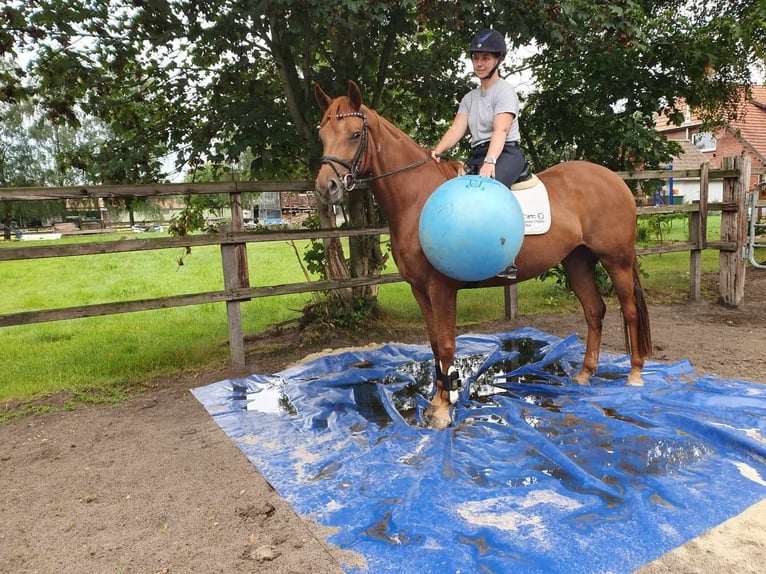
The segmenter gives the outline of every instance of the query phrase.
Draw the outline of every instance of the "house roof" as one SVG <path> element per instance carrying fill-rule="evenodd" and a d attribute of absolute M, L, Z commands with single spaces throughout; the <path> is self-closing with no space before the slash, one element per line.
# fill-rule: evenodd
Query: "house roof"
<path fill-rule="evenodd" d="M 737 118 L 729 122 L 725 128 L 741 141 L 762 163 L 766 165 L 766 86 L 754 84 L 751 88 L 751 98 L 747 100 L 743 97 L 739 104 Z M 680 98 L 676 105 L 680 112 L 685 114 L 685 121 L 679 126 L 670 123 L 669 119 L 663 115 L 657 116 L 655 123 L 657 131 L 664 133 L 683 130 L 700 126 L 703 122 L 693 109 L 687 110 L 686 102 Z"/>
<path fill-rule="evenodd" d="M 684 116 L 684 121 L 679 125 L 672 123 L 667 115 L 663 114 L 655 114 L 655 127 L 658 132 L 666 132 L 680 130 L 690 127 L 696 127 L 703 123 L 702 119 L 695 113 L 693 108 L 688 107 L 685 98 L 678 98 L 675 104 L 676 109 Z"/>
<path fill-rule="evenodd" d="M 708 161 L 705 155 L 692 142 L 684 140 L 676 140 L 682 146 L 683 150 L 681 154 L 673 157 L 672 165 L 674 170 L 698 170 L 702 164 Z"/>
<path fill-rule="evenodd" d="M 752 86 L 752 99 L 744 102 L 737 119 L 731 122 L 728 129 L 732 130 L 759 158 L 766 165 L 766 86 Z"/>

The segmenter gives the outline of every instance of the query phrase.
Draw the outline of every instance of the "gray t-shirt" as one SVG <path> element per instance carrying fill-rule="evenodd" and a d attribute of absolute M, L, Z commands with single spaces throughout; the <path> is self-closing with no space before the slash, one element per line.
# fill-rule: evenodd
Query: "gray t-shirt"
<path fill-rule="evenodd" d="M 518 118 L 519 114 L 519 102 L 514 88 L 507 82 L 501 79 L 493 84 L 486 92 L 482 92 L 480 87 L 470 91 L 462 99 L 459 106 L 458 113 L 465 113 L 468 117 L 468 125 L 471 135 L 471 140 L 470 144 L 472 147 L 490 140 L 493 132 L 493 125 L 494 117 L 500 113 L 512 113 L 514 117 L 511 127 L 507 135 L 506 141 L 520 141 L 520 135 Z"/>

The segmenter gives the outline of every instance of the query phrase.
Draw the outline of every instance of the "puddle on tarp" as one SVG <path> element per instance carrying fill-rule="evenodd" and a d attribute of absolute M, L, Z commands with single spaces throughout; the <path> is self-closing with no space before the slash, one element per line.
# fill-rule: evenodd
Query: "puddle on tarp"
<path fill-rule="evenodd" d="M 758 384 L 707 377 L 696 378 L 688 361 L 670 365 L 651 363 L 644 369 L 645 388 L 626 387 L 629 358 L 602 353 L 601 366 L 588 387 L 576 385 L 570 380 L 582 361 L 583 347 L 574 335 L 562 340 L 530 328 L 509 333 L 459 336 L 455 365 L 464 383 L 450 429 L 439 431 L 427 428 L 423 415 L 433 388 L 433 360 L 427 345 L 391 345 L 319 358 L 272 375 L 254 375 L 193 390 L 220 426 L 295 510 L 339 531 L 329 541 L 365 556 L 367 570 L 349 567 L 348 572 L 401 572 L 401 563 L 418 572 L 630 572 L 736 514 L 766 496 L 766 391 Z"/>

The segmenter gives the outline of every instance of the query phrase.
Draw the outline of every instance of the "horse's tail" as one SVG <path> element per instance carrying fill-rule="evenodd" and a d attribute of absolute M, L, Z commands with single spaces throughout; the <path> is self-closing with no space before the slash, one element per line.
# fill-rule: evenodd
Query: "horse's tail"
<path fill-rule="evenodd" d="M 652 345 L 650 324 L 648 311 L 641 282 L 637 256 L 633 263 L 633 273 L 634 295 L 637 312 L 638 340 L 638 351 L 641 356 L 647 358 L 651 356 L 652 350 Z M 630 355 L 630 335 L 626 325 L 624 325 L 625 344 L 628 352 Z"/>

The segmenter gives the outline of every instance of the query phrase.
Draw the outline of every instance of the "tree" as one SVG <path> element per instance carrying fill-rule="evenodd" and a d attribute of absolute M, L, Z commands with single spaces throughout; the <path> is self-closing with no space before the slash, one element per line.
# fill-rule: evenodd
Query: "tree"
<path fill-rule="evenodd" d="M 203 229 L 216 232 L 217 228 L 212 228 L 205 223 L 206 217 L 212 214 L 220 217 L 224 210 L 229 204 L 229 198 L 219 194 L 210 195 L 187 195 L 185 199 L 185 206 L 177 215 L 172 218 L 169 230 L 172 235 L 184 236 L 198 229 Z M 238 162 L 234 163 L 215 164 L 208 163 L 189 171 L 184 180 L 191 183 L 233 181 L 250 181 L 251 173 L 251 165 L 254 158 L 251 150 L 248 148 L 239 154 Z M 257 193 L 244 193 L 243 198 L 243 204 L 250 205 L 261 194 Z"/>
<path fill-rule="evenodd" d="M 555 1 L 517 0 L 503 4 L 431 0 L 330 2 L 315 0 L 246 1 L 196 0 L 75 1 L 50 0 L 5 7 L 8 25 L 0 36 L 0 52 L 6 55 L 36 48 L 27 71 L 7 66 L 3 93 L 15 97 L 32 90 L 52 118 L 78 123 L 77 109 L 108 121 L 114 134 L 130 144 L 145 164 L 172 148 L 182 162 L 199 158 L 215 162 L 235 157 L 249 146 L 255 155 L 253 170 L 261 178 L 281 177 L 300 168 L 308 175 L 316 168 L 319 154 L 312 86 L 319 81 L 329 93 L 344 93 L 347 78 L 359 82 L 370 104 L 425 144 L 438 140 L 442 124 L 453 116 L 458 97 L 470 86 L 461 59 L 470 36 L 479 27 L 492 25 L 506 33 L 515 47 L 536 43 L 540 53 L 515 65 L 532 67 L 539 90 L 529 102 L 528 124 L 545 115 L 542 125 L 552 129 L 554 142 L 560 134 L 577 137 L 579 150 L 616 149 L 608 144 L 612 129 L 594 131 L 594 118 L 604 113 L 619 122 L 642 125 L 645 114 L 658 111 L 663 100 L 671 107 L 675 97 L 684 97 L 690 104 L 716 112 L 733 99 L 733 90 L 748 82 L 747 67 L 762 56 L 764 9 L 759 3 L 710 0 L 701 6 L 686 0 Z M 35 80 L 22 91 L 13 88 L 20 76 Z M 643 132 L 634 149 L 645 145 Z M 132 157 L 128 148 L 119 157 Z"/>
<path fill-rule="evenodd" d="M 593 2 L 588 0 L 549 3 L 543 25 L 534 35 L 540 49 L 524 63 L 534 70 L 537 90 L 528 96 L 524 110 L 524 141 L 537 169 L 565 159 L 588 159 L 618 170 L 631 169 L 639 165 L 660 166 L 681 150 L 655 133 L 654 120 L 658 111 L 670 114 L 679 124 L 683 119 L 673 106 L 681 96 L 712 123 L 725 122 L 734 112 L 741 93 L 750 83 L 749 67 L 757 58 L 756 39 L 739 25 L 756 9 L 756 4 L 710 1 L 700 4 L 686 1 L 622 0 L 615 2 Z M 542 3 L 529 1 L 524 12 L 532 27 L 541 20 L 533 15 Z"/>
<path fill-rule="evenodd" d="M 19 106 L 6 106 L 5 120 L 0 123 L 0 187 L 19 187 L 33 185 L 36 180 L 45 170 L 35 149 L 34 143 L 24 122 L 24 114 Z M 43 219 L 56 214 L 63 206 L 55 202 L 40 202 L 2 201 L 0 207 L 0 225 L 5 241 L 10 240 L 14 224 L 22 225 L 28 220 Z"/>
<path fill-rule="evenodd" d="M 70 160 L 77 155 L 77 150 L 86 145 L 86 139 L 93 143 L 94 133 L 89 129 L 74 130 L 66 126 L 55 126 L 45 122 L 29 101 L 14 104 L 0 103 L 3 119 L 0 123 L 0 187 L 31 187 L 73 185 L 87 181 L 87 174 Z M 63 216 L 67 211 L 67 205 L 61 201 L 3 201 L 1 214 L 4 239 L 10 239 L 12 222 L 16 222 L 20 228 L 33 224 L 41 225 L 43 221 Z"/>
<path fill-rule="evenodd" d="M 345 93 L 346 80 L 352 79 L 362 86 L 367 101 L 423 144 L 433 145 L 456 110 L 457 100 L 471 84 L 464 71 L 465 48 L 476 29 L 492 26 L 506 33 L 513 47 L 536 45 L 539 52 L 527 60 L 512 61 L 510 66 L 529 67 L 539 90 L 527 96 L 523 119 L 525 145 L 537 170 L 568 157 L 586 158 L 617 168 L 664 161 L 674 149 L 654 133 L 652 114 L 663 109 L 671 113 L 677 96 L 717 117 L 747 80 L 748 65 L 763 54 L 763 10 L 756 2 L 732 3 L 713 0 L 700 7 L 692 0 L 514 0 L 505 3 L 433 0 L 268 0 L 118 0 L 95 2 L 84 0 L 40 0 L 28 3 L 17 2 L 3 10 L 9 25 L 0 34 L 0 53 L 7 55 L 35 48 L 28 70 L 8 66 L 1 77 L 3 98 L 35 97 L 53 119 L 77 124 L 78 110 L 106 121 L 119 146 L 114 147 L 125 177 L 138 181 L 159 175 L 153 159 L 172 149 L 182 162 L 226 161 L 250 146 L 254 154 L 253 175 L 262 179 L 313 174 L 321 154 L 315 126 L 319 119 L 311 90 L 317 81 L 331 94 Z M 326 243 L 330 276 L 349 274 L 338 241 Z M 354 196 L 354 225 L 366 225 L 372 220 L 369 198 Z M 360 273 L 376 265 L 353 265 Z M 322 212 L 326 226 L 333 220 Z"/>
<path fill-rule="evenodd" d="M 133 182 L 140 179 L 140 173 L 126 173 L 131 167 L 125 165 L 120 158 L 118 138 L 113 137 L 100 120 L 78 114 L 76 126 L 66 123 L 56 123 L 47 118 L 30 100 L 12 104 L 0 102 L 0 163 L 0 187 L 29 187 L 68 186 Z M 3 212 L 6 239 L 10 234 L 10 221 L 16 221 L 21 225 L 64 217 L 77 202 L 70 201 L 23 201 L 3 202 Z M 133 222 L 133 210 L 137 208 L 149 209 L 152 205 L 151 198 L 140 198 L 132 201 L 113 199 L 108 205 L 109 209 L 127 209 Z M 79 201 L 80 208 L 100 208 L 91 200 Z M 124 141 L 123 147 L 130 147 Z"/>

